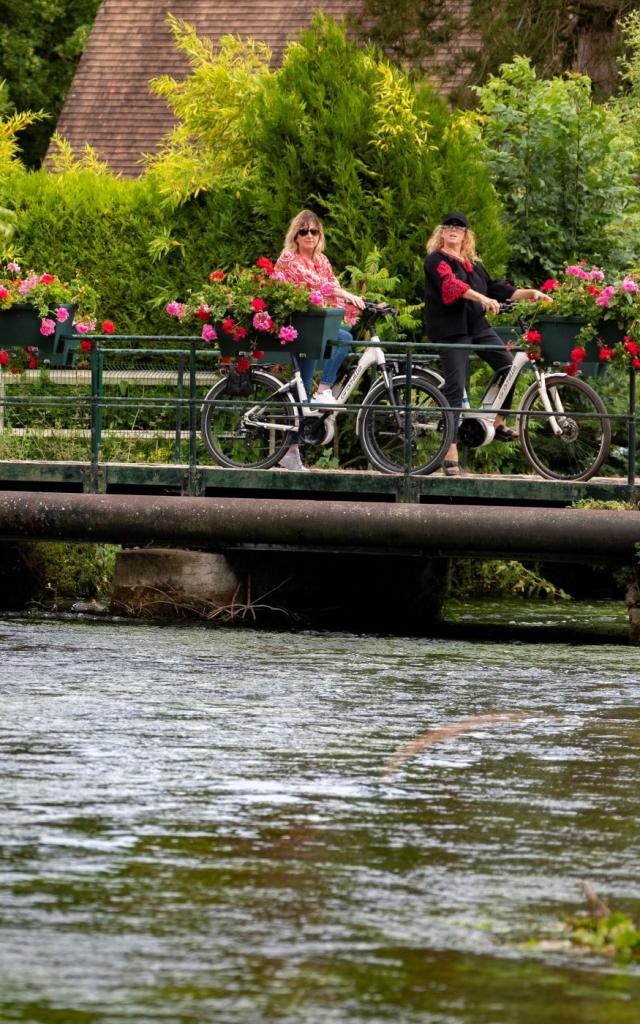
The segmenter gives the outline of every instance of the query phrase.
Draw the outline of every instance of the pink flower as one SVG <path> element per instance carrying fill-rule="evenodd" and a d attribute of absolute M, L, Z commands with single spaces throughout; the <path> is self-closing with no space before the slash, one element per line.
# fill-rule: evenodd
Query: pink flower
<path fill-rule="evenodd" d="M 609 302 L 610 299 L 615 292 L 615 286 L 608 285 L 603 289 L 601 293 L 596 299 L 596 303 L 600 306 L 604 308 L 608 308 Z"/>
<path fill-rule="evenodd" d="M 55 321 L 50 318 L 44 318 L 41 323 L 40 332 L 43 335 L 47 336 L 55 333 L 56 327 Z"/>
<path fill-rule="evenodd" d="M 217 339 L 217 335 L 214 328 L 209 324 L 204 324 L 202 330 L 201 335 L 202 339 L 208 342 L 211 342 Z"/>
<path fill-rule="evenodd" d="M 565 273 L 570 276 L 574 276 L 579 278 L 585 280 L 589 279 L 589 274 L 585 272 L 583 268 L 577 265 L 570 265 L 565 269 Z"/>
<path fill-rule="evenodd" d="M 83 322 L 75 322 L 74 326 L 77 332 L 81 334 L 88 333 L 95 329 L 95 321 L 89 321 L 85 323 Z"/>
<path fill-rule="evenodd" d="M 186 305 L 176 301 L 172 301 L 167 304 L 165 311 L 171 316 L 173 316 L 179 319 L 185 316 L 186 310 Z"/>
<path fill-rule="evenodd" d="M 0 300 L 3 300 L 7 298 L 9 294 L 8 290 L 3 286 L 0 286 Z"/>
<path fill-rule="evenodd" d="M 591 280 L 604 281 L 605 279 L 605 275 L 603 271 L 596 269 L 592 269 L 588 275 Z"/>
<path fill-rule="evenodd" d="M 309 293 L 309 299 L 311 303 L 318 306 L 322 306 L 324 303 L 324 296 L 320 290 L 314 290 Z"/>
<path fill-rule="evenodd" d="M 57 320 L 61 323 L 65 322 L 68 318 L 70 314 L 69 315 L 69 310 L 64 307 L 58 307 L 56 311 L 56 316 Z"/>
<path fill-rule="evenodd" d="M 293 326 L 289 325 L 284 325 L 280 330 L 278 336 L 280 340 L 284 343 L 291 342 L 297 338 L 298 334 L 297 330 Z"/>
<path fill-rule="evenodd" d="M 255 329 L 258 330 L 267 332 L 272 330 L 274 323 L 268 312 L 264 311 L 260 311 L 255 314 L 252 322 Z"/>
<path fill-rule="evenodd" d="M 38 282 L 37 278 L 34 274 L 31 277 L 22 281 L 18 287 L 18 291 L 22 294 L 26 294 L 32 289 L 37 286 Z"/>
<path fill-rule="evenodd" d="M 638 286 L 636 282 L 629 277 L 625 277 L 621 283 L 620 287 L 623 291 L 630 292 L 634 292 L 638 291 Z"/>
<path fill-rule="evenodd" d="M 7 270 L 13 273 L 20 273 L 21 269 L 21 265 L 14 261 L 7 264 L 6 267 Z"/>

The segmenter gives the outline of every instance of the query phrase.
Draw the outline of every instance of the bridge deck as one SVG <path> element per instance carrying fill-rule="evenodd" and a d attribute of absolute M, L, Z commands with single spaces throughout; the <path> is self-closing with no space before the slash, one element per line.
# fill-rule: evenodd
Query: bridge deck
<path fill-rule="evenodd" d="M 472 474 L 454 478 L 437 473 L 429 476 L 389 475 L 371 471 L 323 470 L 295 473 L 282 470 L 228 470 L 211 466 L 176 464 L 15 461 L 0 461 L 0 489 L 58 491 L 82 493 L 164 494 L 169 495 L 249 497 L 424 503 L 447 501 L 453 503 L 558 506 L 586 499 L 637 502 L 640 498 L 639 484 L 630 485 L 626 477 L 605 476 L 579 483 L 545 480 L 536 475 Z"/>

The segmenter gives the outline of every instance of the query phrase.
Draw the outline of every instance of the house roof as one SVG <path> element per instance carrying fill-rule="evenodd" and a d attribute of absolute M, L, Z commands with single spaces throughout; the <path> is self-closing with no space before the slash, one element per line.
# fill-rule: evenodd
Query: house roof
<path fill-rule="evenodd" d="M 149 87 L 150 80 L 161 75 L 184 78 L 189 70 L 187 59 L 176 47 L 166 21 L 167 11 L 192 25 L 200 36 L 208 36 L 216 44 L 224 34 L 241 35 L 265 42 L 271 51 L 274 65 L 280 64 L 286 43 L 308 26 L 317 8 L 337 19 L 361 11 L 362 0 L 262 0 L 103 0 L 58 122 L 57 129 L 78 156 L 89 144 L 115 173 L 134 178 L 142 173 L 141 155 L 156 151 L 160 140 L 174 125 L 174 117 L 164 99 L 154 96 Z"/>

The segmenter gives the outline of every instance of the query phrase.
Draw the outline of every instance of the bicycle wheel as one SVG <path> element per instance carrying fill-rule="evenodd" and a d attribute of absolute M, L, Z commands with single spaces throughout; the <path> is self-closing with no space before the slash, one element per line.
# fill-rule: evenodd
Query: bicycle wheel
<path fill-rule="evenodd" d="M 393 402 L 383 380 L 378 381 L 365 397 L 357 424 L 358 439 L 370 463 L 377 469 L 389 473 L 408 471 L 417 474 L 429 474 L 439 467 L 452 441 L 453 435 L 453 418 L 446 408 L 447 403 L 440 391 L 423 378 L 411 378 L 408 395 L 406 378 L 401 374 L 392 378 Z M 408 418 L 408 438 L 405 429 L 407 404 L 410 408 Z"/>
<path fill-rule="evenodd" d="M 584 381 L 560 374 L 546 376 L 546 387 L 554 413 L 550 414 L 545 410 L 538 385 L 534 384 L 525 393 L 520 408 L 522 413 L 521 438 L 526 457 L 539 474 L 549 479 L 570 480 L 587 480 L 595 474 L 608 455 L 611 438 L 611 429 L 604 404 L 595 391 Z M 553 425 L 561 428 L 559 433 L 554 432 Z"/>
<path fill-rule="evenodd" d="M 279 393 L 282 383 L 261 370 L 251 370 L 251 393 L 241 396 L 229 394 L 227 378 L 218 381 L 205 397 L 201 417 L 201 430 L 207 448 L 215 460 L 222 466 L 236 468 L 269 468 L 280 460 L 292 442 L 292 431 L 297 428 L 296 408 L 289 392 Z"/>

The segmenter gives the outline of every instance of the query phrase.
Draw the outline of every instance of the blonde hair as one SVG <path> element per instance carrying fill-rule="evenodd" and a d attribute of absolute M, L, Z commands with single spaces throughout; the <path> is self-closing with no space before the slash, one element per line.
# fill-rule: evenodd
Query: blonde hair
<path fill-rule="evenodd" d="M 476 238 L 474 233 L 470 228 L 466 228 L 463 238 L 460 255 L 466 261 L 473 262 L 477 259 L 476 248 Z M 427 243 L 426 248 L 427 252 L 430 253 L 442 249 L 444 244 L 444 239 L 442 225 L 438 225 L 433 232 Z"/>
<path fill-rule="evenodd" d="M 317 226 L 319 233 L 313 255 L 324 252 L 325 238 L 322 223 L 315 213 L 306 209 L 298 213 L 291 222 L 285 236 L 283 251 L 298 253 L 298 248 L 296 240 L 300 228 Z"/>

